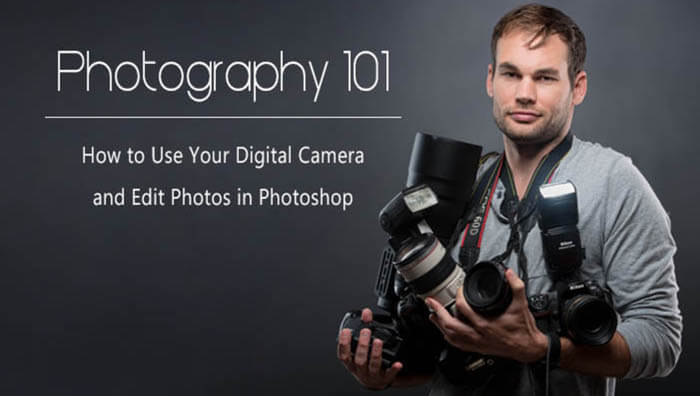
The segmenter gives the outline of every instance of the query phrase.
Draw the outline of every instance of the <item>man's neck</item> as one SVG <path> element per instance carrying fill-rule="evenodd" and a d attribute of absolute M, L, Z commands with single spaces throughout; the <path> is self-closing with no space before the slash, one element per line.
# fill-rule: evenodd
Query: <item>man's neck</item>
<path fill-rule="evenodd" d="M 518 199 L 522 200 L 527 189 L 534 172 L 544 156 L 551 152 L 568 134 L 562 133 L 551 141 L 543 144 L 530 144 L 526 145 L 518 144 L 514 142 L 504 135 L 504 148 L 507 162 L 513 176 Z"/>

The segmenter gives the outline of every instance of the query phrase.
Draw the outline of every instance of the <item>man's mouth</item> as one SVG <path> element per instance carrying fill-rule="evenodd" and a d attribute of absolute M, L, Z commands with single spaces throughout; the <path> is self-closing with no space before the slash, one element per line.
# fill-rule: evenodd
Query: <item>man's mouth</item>
<path fill-rule="evenodd" d="M 523 110 L 512 111 L 508 112 L 508 115 L 517 122 L 524 123 L 530 123 L 534 121 L 542 115 L 536 112 Z"/>

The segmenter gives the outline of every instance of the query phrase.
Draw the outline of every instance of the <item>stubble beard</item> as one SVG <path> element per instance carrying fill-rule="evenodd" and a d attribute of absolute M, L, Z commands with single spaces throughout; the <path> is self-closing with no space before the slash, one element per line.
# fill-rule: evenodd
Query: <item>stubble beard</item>
<path fill-rule="evenodd" d="M 493 117 L 497 126 L 506 137 L 518 145 L 543 145 L 552 141 L 562 133 L 566 133 L 563 129 L 565 128 L 569 115 L 566 110 L 565 104 L 556 108 L 553 113 L 545 114 L 531 125 L 521 124 L 521 126 L 533 128 L 528 132 L 517 131 L 510 128 L 506 119 L 510 109 L 502 109 L 494 100 L 493 107 Z M 529 107 L 522 106 L 511 110 L 533 110 Z"/>

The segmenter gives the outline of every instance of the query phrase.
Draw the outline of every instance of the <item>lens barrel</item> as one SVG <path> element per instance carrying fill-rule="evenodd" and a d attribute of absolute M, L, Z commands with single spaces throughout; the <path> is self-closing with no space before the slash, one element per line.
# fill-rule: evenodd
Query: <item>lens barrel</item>
<path fill-rule="evenodd" d="M 447 241 L 454 231 L 458 221 L 464 213 L 469 202 L 483 147 L 455 140 L 423 133 L 417 133 L 415 139 L 409 165 L 408 175 L 406 183 L 407 187 L 426 184 L 438 195 L 439 203 L 436 207 L 431 209 L 426 219 L 435 234 L 443 241 Z"/>
<path fill-rule="evenodd" d="M 475 312 L 485 316 L 497 316 L 504 312 L 510 304 L 512 300 L 512 291 L 505 277 L 506 268 L 500 262 L 494 261 L 482 261 L 471 267 L 465 276 L 463 291 L 465 299 Z"/>
<path fill-rule="evenodd" d="M 432 297 L 449 310 L 452 310 L 457 290 L 464 280 L 464 272 L 446 251 L 436 236 L 432 234 L 424 234 L 410 240 L 399 249 L 396 255 L 394 264 L 397 270 L 421 299 Z"/>
<path fill-rule="evenodd" d="M 570 338 L 577 343 L 589 345 L 603 345 L 609 342 L 615 333 L 617 326 L 617 317 L 615 311 L 609 303 L 600 297 L 590 294 L 579 294 L 563 302 L 562 317 L 562 324 L 566 330 Z"/>

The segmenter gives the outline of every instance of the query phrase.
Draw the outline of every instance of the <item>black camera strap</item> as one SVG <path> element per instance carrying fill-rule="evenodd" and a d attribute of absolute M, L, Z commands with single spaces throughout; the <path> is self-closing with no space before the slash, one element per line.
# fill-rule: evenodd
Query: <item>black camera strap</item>
<path fill-rule="evenodd" d="M 561 161 L 571 149 L 573 136 L 570 132 L 556 147 L 541 160 L 537 167 L 522 201 L 518 201 L 514 182 L 504 153 L 488 168 L 479 181 L 472 197 L 473 203 L 467 219 L 465 234 L 462 240 L 459 256 L 460 261 L 467 271 L 478 259 L 485 225 L 493 196 L 499 179 L 503 182 L 506 192 L 503 205 L 511 227 L 511 231 L 506 251 L 494 259 L 499 260 L 505 260 L 515 250 L 518 254 L 518 265 L 521 271 L 521 275 L 527 286 L 527 264 L 525 255 L 521 247 L 528 233 L 535 224 L 536 218 L 533 214 L 537 206 L 539 186 L 550 181 L 553 174 Z"/>
<path fill-rule="evenodd" d="M 472 196 L 471 210 L 466 218 L 465 233 L 460 245 L 459 260 L 463 267 L 467 270 L 476 263 L 478 258 L 483 234 L 483 224 L 485 224 L 489 211 L 490 205 L 504 161 L 505 155 L 501 154 L 498 160 L 493 163 L 484 173 L 480 179 Z"/>

